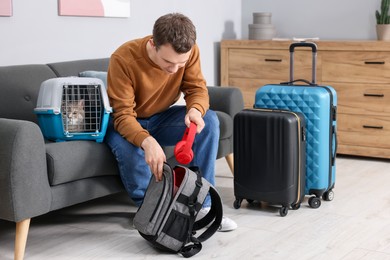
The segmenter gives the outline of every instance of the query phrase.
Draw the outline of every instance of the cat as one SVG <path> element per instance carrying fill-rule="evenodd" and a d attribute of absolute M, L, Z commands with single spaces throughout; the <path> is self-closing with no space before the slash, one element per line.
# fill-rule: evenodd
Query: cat
<path fill-rule="evenodd" d="M 85 114 L 84 103 L 85 105 L 84 99 L 79 99 L 81 100 L 72 101 L 74 100 L 68 101 L 63 101 L 63 119 L 64 127 L 65 131 L 72 132 L 78 132 L 83 131 L 85 130 L 84 125 L 85 127 Z"/>

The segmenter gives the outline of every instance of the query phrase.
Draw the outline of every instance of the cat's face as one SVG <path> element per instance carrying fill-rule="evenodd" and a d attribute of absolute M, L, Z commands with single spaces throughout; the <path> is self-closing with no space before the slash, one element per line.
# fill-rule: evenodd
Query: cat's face
<path fill-rule="evenodd" d="M 85 116 L 84 103 L 84 99 L 81 99 L 77 101 L 64 101 L 63 104 L 65 120 L 64 125 L 66 129 L 66 126 L 68 131 L 76 131 L 83 130 L 84 128 L 84 120 Z"/>

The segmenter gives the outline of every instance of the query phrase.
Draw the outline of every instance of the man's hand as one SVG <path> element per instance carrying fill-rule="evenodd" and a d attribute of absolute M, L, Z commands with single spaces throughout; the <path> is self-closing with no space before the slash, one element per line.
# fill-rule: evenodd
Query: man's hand
<path fill-rule="evenodd" d="M 199 134 L 203 129 L 205 125 L 205 124 L 200 111 L 194 108 L 191 108 L 187 113 L 185 117 L 185 123 L 187 126 L 188 127 L 190 126 L 190 122 L 194 122 L 197 126 L 197 133 Z"/>
<path fill-rule="evenodd" d="M 153 175 L 155 176 L 156 181 L 162 181 L 163 165 L 166 160 L 166 156 L 163 150 L 156 140 L 151 136 L 150 136 L 146 138 L 145 138 L 141 145 L 145 153 L 145 160 L 146 162 L 149 166 Z"/>

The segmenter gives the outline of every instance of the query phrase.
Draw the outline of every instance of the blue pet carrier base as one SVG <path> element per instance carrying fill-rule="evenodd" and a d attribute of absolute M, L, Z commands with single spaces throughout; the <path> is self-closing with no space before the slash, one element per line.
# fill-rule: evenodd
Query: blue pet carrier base
<path fill-rule="evenodd" d="M 104 84 L 100 79 L 93 78 L 65 77 L 63 78 L 55 78 L 44 81 L 41 85 L 36 108 L 33 113 L 37 114 L 39 126 L 45 138 L 49 140 L 58 142 L 74 140 L 94 140 L 97 142 L 103 142 L 109 119 L 109 114 L 113 111 L 109 104 L 108 98 Z"/>

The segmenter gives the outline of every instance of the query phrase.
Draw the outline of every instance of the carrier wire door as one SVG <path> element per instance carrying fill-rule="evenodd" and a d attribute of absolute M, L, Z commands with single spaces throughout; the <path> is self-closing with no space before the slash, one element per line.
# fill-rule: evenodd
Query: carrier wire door
<path fill-rule="evenodd" d="M 109 105 L 107 93 L 104 84 L 100 79 L 94 78 L 68 77 L 64 78 L 55 78 L 42 82 L 38 98 L 37 106 L 34 110 L 38 117 L 38 121 L 45 138 L 55 141 L 80 140 L 95 140 L 102 143 L 108 123 L 109 115 L 113 110 Z"/>

